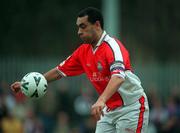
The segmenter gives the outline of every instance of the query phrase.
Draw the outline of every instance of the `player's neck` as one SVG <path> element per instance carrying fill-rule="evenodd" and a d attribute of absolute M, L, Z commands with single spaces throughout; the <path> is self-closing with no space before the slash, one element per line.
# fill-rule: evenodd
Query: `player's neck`
<path fill-rule="evenodd" d="M 101 37 L 103 33 L 103 30 L 99 30 L 101 31 L 97 32 L 97 35 L 92 43 L 93 48 L 95 48 Z"/>

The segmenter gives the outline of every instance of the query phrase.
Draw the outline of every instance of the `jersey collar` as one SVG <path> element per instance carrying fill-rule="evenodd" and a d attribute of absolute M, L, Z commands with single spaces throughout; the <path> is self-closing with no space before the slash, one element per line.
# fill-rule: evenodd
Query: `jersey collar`
<path fill-rule="evenodd" d="M 101 37 L 96 45 L 97 48 L 100 44 L 101 44 L 104 39 L 104 38 L 106 35 L 106 31 L 103 31 L 103 35 L 102 33 Z"/>

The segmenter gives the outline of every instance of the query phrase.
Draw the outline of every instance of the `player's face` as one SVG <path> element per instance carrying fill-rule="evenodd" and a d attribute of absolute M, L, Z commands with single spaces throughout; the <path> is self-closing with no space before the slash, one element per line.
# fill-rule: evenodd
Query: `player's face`
<path fill-rule="evenodd" d="M 88 22 L 88 16 L 83 16 L 85 17 L 78 17 L 77 20 L 76 25 L 77 23 L 78 29 L 78 34 L 80 38 L 85 42 L 83 43 L 94 43 L 95 39 L 97 35 L 96 34 L 96 28 L 95 24 L 90 24 L 92 23 Z"/>

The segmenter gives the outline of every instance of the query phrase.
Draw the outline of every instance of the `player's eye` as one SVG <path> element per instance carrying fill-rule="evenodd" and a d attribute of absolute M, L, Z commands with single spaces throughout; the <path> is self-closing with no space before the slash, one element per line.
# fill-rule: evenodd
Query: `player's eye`
<path fill-rule="evenodd" d="M 80 24 L 79 27 L 82 29 L 84 29 L 88 26 L 84 24 Z"/>

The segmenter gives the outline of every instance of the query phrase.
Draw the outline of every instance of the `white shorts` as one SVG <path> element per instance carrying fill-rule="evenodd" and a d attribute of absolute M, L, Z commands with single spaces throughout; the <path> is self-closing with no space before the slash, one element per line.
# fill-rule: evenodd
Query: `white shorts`
<path fill-rule="evenodd" d="M 149 116 L 149 108 L 147 99 L 146 94 L 139 99 L 139 100 L 132 104 L 120 107 L 112 111 L 107 111 L 107 107 L 104 108 L 104 116 L 102 116 L 100 120 L 97 123 L 96 129 L 96 133 L 145 133 L 147 132 Z"/>

